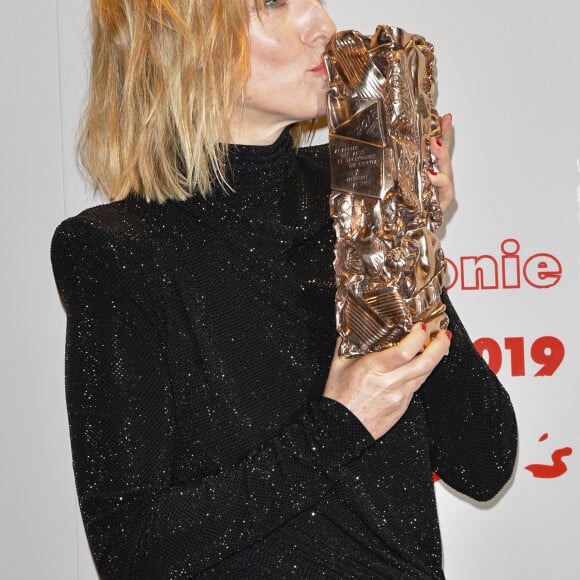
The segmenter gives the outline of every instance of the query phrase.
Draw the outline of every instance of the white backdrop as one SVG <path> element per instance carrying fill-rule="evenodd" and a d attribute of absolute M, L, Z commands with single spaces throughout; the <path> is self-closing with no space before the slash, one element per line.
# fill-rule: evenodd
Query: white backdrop
<path fill-rule="evenodd" d="M 580 276 L 580 69 L 577 44 L 580 4 L 575 0 L 490 0 L 478 5 L 460 0 L 408 0 L 399 4 L 377 0 L 330 0 L 326 3 L 339 28 L 357 28 L 368 35 L 380 21 L 422 34 L 435 44 L 439 71 L 439 112 L 453 112 L 456 127 L 454 161 L 458 198 L 444 228 L 443 246 L 453 265 L 451 295 L 471 334 L 510 392 L 518 414 L 520 430 L 519 463 L 508 491 L 490 505 L 475 505 L 437 483 L 446 570 L 449 580 L 573 579 L 577 577 L 580 471 L 580 429 L 574 416 L 580 404 L 578 388 L 580 310 L 578 303 Z M 78 518 L 70 461 L 63 390 L 64 318 L 51 276 L 48 252 L 51 233 L 60 220 L 96 202 L 74 167 L 74 139 L 85 86 L 87 58 L 87 0 L 4 0 L 0 28 L 0 62 L 3 70 L 0 97 L 0 181 L 2 204 L 0 235 L 1 285 L 0 383 L 3 401 L 0 408 L 2 475 L 0 483 L 0 577 L 9 579 L 92 580 L 96 578 Z"/>

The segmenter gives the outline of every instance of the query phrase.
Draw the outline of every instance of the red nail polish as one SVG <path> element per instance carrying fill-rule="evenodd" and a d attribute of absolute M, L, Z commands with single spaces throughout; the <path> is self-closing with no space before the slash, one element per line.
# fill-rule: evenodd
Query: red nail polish
<path fill-rule="evenodd" d="M 437 171 L 434 170 L 434 169 L 430 169 L 428 170 L 430 174 L 434 176 L 438 175 Z"/>
<path fill-rule="evenodd" d="M 447 336 L 450 341 L 452 337 L 452 332 L 449 330 L 447 330 L 445 331 Z"/>
<path fill-rule="evenodd" d="M 441 147 L 443 146 L 443 145 L 440 139 L 438 137 L 436 140 L 437 145 Z"/>

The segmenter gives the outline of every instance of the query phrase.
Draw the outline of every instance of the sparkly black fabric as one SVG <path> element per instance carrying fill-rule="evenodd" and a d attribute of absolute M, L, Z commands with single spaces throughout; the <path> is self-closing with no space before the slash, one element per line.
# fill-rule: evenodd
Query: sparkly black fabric
<path fill-rule="evenodd" d="M 516 424 L 508 396 L 474 349 L 450 304 L 452 350 L 415 397 L 403 419 L 376 444 L 355 417 L 339 403 L 321 397 L 335 341 L 332 267 L 333 233 L 328 214 L 328 147 L 306 148 L 296 154 L 286 133 L 273 146 L 231 148 L 231 176 L 237 192 L 215 191 L 209 202 L 199 198 L 160 205 L 132 199 L 91 209 L 60 224 L 52 244 L 53 269 L 67 313 L 66 388 L 75 473 L 82 514 L 96 564 L 102 578 L 163 579 L 176 578 L 443 579 L 439 533 L 432 479 L 433 469 L 454 488 L 482 501 L 493 497 L 510 477 L 516 453 Z"/>

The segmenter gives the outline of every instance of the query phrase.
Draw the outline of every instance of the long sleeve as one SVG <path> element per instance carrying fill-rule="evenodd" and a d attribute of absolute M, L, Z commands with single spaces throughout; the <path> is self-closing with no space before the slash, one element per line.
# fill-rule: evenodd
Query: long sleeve
<path fill-rule="evenodd" d="M 514 411 L 507 393 L 496 377 L 476 350 L 448 298 L 444 292 L 443 298 L 446 304 L 450 320 L 449 328 L 453 334 L 450 353 L 435 370 L 420 392 L 424 404 L 430 437 L 430 453 L 434 471 L 453 488 L 475 499 L 483 501 L 490 499 L 500 491 L 512 474 L 517 452 L 517 427 Z"/>
<path fill-rule="evenodd" d="M 169 578 L 186 569 L 191 577 L 259 540 L 328 493 L 338 472 L 374 442 L 362 424 L 343 406 L 324 397 L 305 402 L 301 410 L 274 437 L 266 441 L 232 467 L 185 481 L 175 481 L 172 468 L 178 428 L 172 380 L 162 326 L 151 303 L 142 298 L 149 292 L 153 301 L 155 277 L 166 276 L 138 245 L 115 229 L 110 231 L 97 221 L 81 216 L 62 223 L 53 237 L 52 260 L 56 282 L 67 313 L 66 365 L 66 390 L 75 476 L 83 520 L 96 563 L 102 578 Z"/>

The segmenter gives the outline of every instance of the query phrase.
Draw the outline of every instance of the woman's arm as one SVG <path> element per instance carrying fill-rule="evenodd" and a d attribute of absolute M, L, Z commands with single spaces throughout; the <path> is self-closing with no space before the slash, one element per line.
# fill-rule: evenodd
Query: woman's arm
<path fill-rule="evenodd" d="M 514 467 L 517 451 L 517 427 L 514 411 L 507 393 L 496 377 L 476 350 L 444 291 L 443 297 L 450 320 L 449 328 L 453 336 L 449 354 L 435 370 L 419 393 L 424 403 L 430 434 L 431 459 L 434 471 L 447 483 L 455 489 L 477 500 L 485 501 L 495 496 L 510 478 Z"/>
<path fill-rule="evenodd" d="M 255 542 L 323 497 L 332 486 L 336 473 L 374 442 L 365 427 L 342 405 L 325 397 L 306 405 L 293 422 L 230 469 L 191 481 L 177 483 L 173 476 L 176 423 L 171 385 L 161 328 L 150 305 L 140 297 L 146 280 L 153 280 L 155 264 L 128 239 L 87 218 L 79 217 L 64 222 L 56 231 L 52 247 L 53 270 L 67 312 L 66 387 L 75 476 L 84 523 L 97 566 L 103 578 L 165 578 L 185 569 L 191 577 Z"/>

